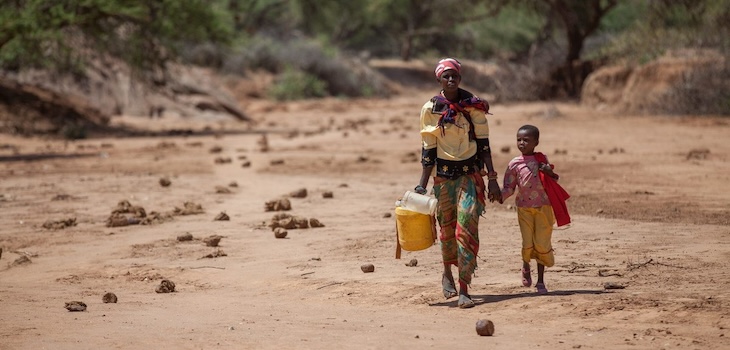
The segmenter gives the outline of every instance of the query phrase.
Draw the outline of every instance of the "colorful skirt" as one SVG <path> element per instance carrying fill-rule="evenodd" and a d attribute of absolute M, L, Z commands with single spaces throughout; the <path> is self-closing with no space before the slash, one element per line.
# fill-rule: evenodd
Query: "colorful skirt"
<path fill-rule="evenodd" d="M 477 173 L 467 174 L 452 180 L 439 177 L 435 177 L 434 188 L 434 193 L 438 201 L 437 214 L 440 230 L 439 236 L 444 264 L 450 264 L 457 265 L 459 272 L 459 282 L 470 284 L 473 274 L 477 267 L 477 256 L 479 248 L 478 221 L 485 209 L 485 186 L 483 178 Z"/>

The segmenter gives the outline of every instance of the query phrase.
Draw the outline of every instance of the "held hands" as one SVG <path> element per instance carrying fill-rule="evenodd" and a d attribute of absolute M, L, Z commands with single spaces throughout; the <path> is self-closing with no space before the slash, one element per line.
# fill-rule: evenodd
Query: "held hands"
<path fill-rule="evenodd" d="M 488 189 L 488 195 L 487 197 L 491 203 L 496 201 L 500 204 L 504 203 L 503 202 L 502 193 L 501 195 L 501 190 L 496 180 L 489 180 L 487 185 Z"/>

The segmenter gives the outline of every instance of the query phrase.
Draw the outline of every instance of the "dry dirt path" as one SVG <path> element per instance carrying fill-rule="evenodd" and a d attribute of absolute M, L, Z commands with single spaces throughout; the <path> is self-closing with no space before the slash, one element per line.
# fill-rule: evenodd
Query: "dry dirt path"
<path fill-rule="evenodd" d="M 412 115 L 420 99 L 395 99 L 374 110 L 368 101 L 345 104 L 337 101 L 293 104 L 282 110 L 261 104 L 260 129 L 284 131 L 301 125 L 300 133 L 268 133 L 269 152 L 261 152 L 257 133 L 212 137 L 87 140 L 64 146 L 62 142 L 4 137 L 0 143 L 14 145 L 22 152 L 85 153 L 93 156 L 21 162 L 0 162 L 0 306 L 0 349 L 135 349 L 159 347 L 189 349 L 328 349 L 468 348 L 621 349 L 724 349 L 730 325 L 729 292 L 730 231 L 724 215 L 730 210 L 728 146 L 719 142 L 730 128 L 721 120 L 605 116 L 573 105 L 537 104 L 493 107 L 492 144 L 495 151 L 510 145 L 512 150 L 494 155 L 500 173 L 514 153 L 513 134 L 524 122 L 538 125 L 543 133 L 540 146 L 562 172 L 564 185 L 574 196 L 574 225 L 554 233 L 557 265 L 547 271 L 548 296 L 537 296 L 519 283 L 519 236 L 514 212 L 506 205 L 491 205 L 480 225 L 482 243 L 477 274 L 471 290 L 478 306 L 463 311 L 439 294 L 440 259 L 437 247 L 405 253 L 402 260 L 394 259 L 393 218 L 385 218 L 397 196 L 414 185 L 420 166 L 411 159 L 419 144 Z M 105 219 L 121 199 L 163 213 L 190 201 L 202 204 L 205 214 L 174 217 L 171 221 L 147 226 L 105 227 Z M 309 190 L 307 198 L 291 198 L 293 215 L 318 218 L 326 227 L 290 230 L 286 239 L 276 239 L 265 225 L 274 213 L 264 211 L 264 203 L 301 188 Z M 228 256 L 211 259 L 199 259 L 217 248 L 206 247 L 200 239 L 215 234 L 223 236 L 219 248 Z M 473 327 L 479 318 L 490 318 L 497 328 L 494 337 L 479 337 Z M 75 217 L 78 225 L 55 231 L 42 228 L 44 221 Z M 163 277 L 176 282 L 177 293 L 158 294 L 153 291 Z M 73 299 L 87 303 L 86 312 L 67 312 L 62 306 Z M 101 303 L 105 292 L 115 292 L 118 304 Z M 10 266 L 22 254 L 30 255 L 30 265 Z M 178 243 L 175 236 L 190 232 L 196 240 Z M 359 271 L 363 262 L 376 265 L 374 274 Z M 157 184 L 163 175 L 172 179 L 169 188 Z M 705 149 L 710 153 L 688 158 L 689 151 Z M 215 186 L 229 187 L 231 194 L 216 194 Z M 223 210 L 231 221 L 212 221 Z M 626 288 L 605 290 L 606 281 Z M 216 157 L 231 158 L 231 163 L 215 164 Z M 412 258 L 418 259 L 418 267 L 404 266 Z M 209 153 L 215 145 L 222 147 L 221 153 Z M 334 198 L 323 198 L 324 191 L 331 191 Z M 71 198 L 51 200 L 62 193 Z"/>

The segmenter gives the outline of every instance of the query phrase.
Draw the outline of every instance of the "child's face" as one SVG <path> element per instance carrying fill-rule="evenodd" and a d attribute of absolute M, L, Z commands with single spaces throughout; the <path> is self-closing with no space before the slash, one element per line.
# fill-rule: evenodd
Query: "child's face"
<path fill-rule="evenodd" d="M 535 135 L 528 130 L 518 130 L 517 137 L 517 146 L 523 155 L 533 155 L 535 147 L 539 144 L 539 140 L 535 136 Z"/>

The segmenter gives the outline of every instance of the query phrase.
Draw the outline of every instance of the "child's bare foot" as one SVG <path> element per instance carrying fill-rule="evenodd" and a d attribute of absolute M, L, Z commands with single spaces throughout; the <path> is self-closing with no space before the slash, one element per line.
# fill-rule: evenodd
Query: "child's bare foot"
<path fill-rule="evenodd" d="M 523 267 L 521 270 L 522 280 L 522 285 L 526 287 L 530 287 L 532 284 L 530 266 L 529 268 L 529 264 L 527 267 Z"/>
<path fill-rule="evenodd" d="M 543 295 L 547 294 L 548 292 L 548 291 L 544 283 L 543 282 L 540 282 L 536 283 L 536 289 L 538 294 Z"/>

